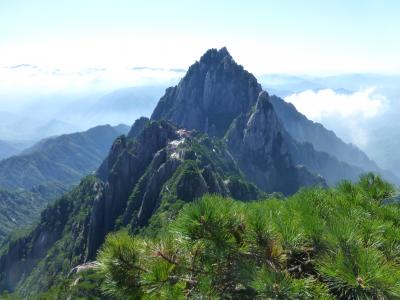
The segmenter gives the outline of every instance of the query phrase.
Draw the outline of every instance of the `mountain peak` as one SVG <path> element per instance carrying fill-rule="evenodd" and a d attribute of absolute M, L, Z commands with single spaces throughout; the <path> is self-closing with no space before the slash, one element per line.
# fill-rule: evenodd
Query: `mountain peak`
<path fill-rule="evenodd" d="M 221 62 L 225 60 L 232 60 L 233 62 L 233 59 L 226 47 L 224 47 L 220 49 L 212 48 L 206 51 L 206 52 L 200 59 L 200 63 L 208 64 L 217 63 Z"/>
<path fill-rule="evenodd" d="M 261 91 L 259 94 L 256 104 L 256 110 L 265 111 L 272 109 L 273 109 L 272 104 L 271 105 L 269 94 L 265 91 Z"/>
<path fill-rule="evenodd" d="M 256 78 L 233 60 L 227 49 L 225 47 L 218 50 L 214 48 L 209 50 L 195 63 L 190 67 L 187 73 L 177 86 L 167 90 L 165 94 L 160 100 L 152 115 L 151 119 L 156 120 L 168 120 L 190 130 L 193 129 L 204 132 L 212 136 L 223 137 L 233 120 L 242 113 L 246 113 L 256 102 L 258 96 L 262 89 Z"/>

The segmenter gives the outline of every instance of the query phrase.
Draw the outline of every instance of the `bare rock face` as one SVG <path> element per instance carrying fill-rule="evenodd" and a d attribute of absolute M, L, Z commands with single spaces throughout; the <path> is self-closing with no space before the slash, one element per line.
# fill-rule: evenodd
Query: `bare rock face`
<path fill-rule="evenodd" d="M 128 134 L 127 135 L 128 138 L 136 138 L 150 122 L 150 120 L 149 119 L 145 117 L 140 117 L 142 118 L 137 119 L 132 126 Z"/>
<path fill-rule="evenodd" d="M 306 174 L 308 185 L 315 185 L 319 183 L 315 176 L 305 170 L 300 174 L 292 161 L 285 141 L 283 137 L 283 131 L 274 111 L 268 95 L 264 90 L 259 95 L 255 108 L 246 115 L 243 115 L 236 119 L 227 134 L 225 139 L 233 155 L 238 162 L 241 169 L 246 175 L 249 180 L 255 183 L 262 189 L 267 192 L 279 191 L 288 194 L 295 192 L 305 180 L 302 182 L 301 178 Z"/>
<path fill-rule="evenodd" d="M 193 129 L 207 133 L 211 136 L 215 136 L 222 137 L 234 119 L 242 113 L 248 111 L 255 103 L 261 88 L 254 76 L 245 70 L 233 60 L 233 59 L 225 47 L 219 50 L 213 49 L 209 50 L 201 57 L 200 61 L 192 65 L 185 76 L 177 86 L 169 88 L 160 100 L 151 117 L 154 120 L 168 120 L 184 128 Z"/>
<path fill-rule="evenodd" d="M 93 206 L 89 226 L 88 251 L 88 258 L 94 257 L 98 248 L 102 244 L 107 233 L 113 230 L 116 218 L 121 215 L 126 207 L 128 198 L 135 185 L 143 174 L 154 158 L 157 152 L 167 146 L 169 141 L 177 139 L 176 128 L 165 122 L 152 122 L 144 129 L 133 144 L 128 142 L 125 138 L 117 139 L 112 147 L 106 163 L 109 169 L 104 174 L 104 165 L 100 171 L 107 177 L 102 179 L 106 182 L 104 193 L 101 197 L 97 198 Z"/>

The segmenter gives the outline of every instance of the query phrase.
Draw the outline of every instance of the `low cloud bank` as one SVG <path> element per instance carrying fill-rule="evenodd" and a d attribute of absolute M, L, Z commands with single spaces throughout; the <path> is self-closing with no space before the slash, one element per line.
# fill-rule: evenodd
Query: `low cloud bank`
<path fill-rule="evenodd" d="M 285 97 L 286 101 L 291 103 L 302 113 L 310 119 L 321 123 L 338 134 L 342 138 L 347 142 L 351 142 L 361 147 L 365 147 L 368 142 L 368 133 L 367 126 L 368 122 L 382 115 L 386 110 L 388 104 L 386 97 L 375 93 L 373 86 L 353 93 L 345 93 L 337 92 L 331 89 L 325 89 L 316 91 L 308 90 Z"/>
<path fill-rule="evenodd" d="M 294 104 L 298 110 L 311 119 L 317 121 L 327 117 L 336 116 L 347 118 L 354 117 L 360 117 L 365 119 L 374 117 L 384 111 L 386 99 L 383 95 L 374 94 L 374 88 L 370 87 L 353 93 L 338 93 L 331 89 L 325 89 L 317 91 L 309 90 L 287 96 L 285 100 Z"/>
<path fill-rule="evenodd" d="M 184 74 L 185 70 L 175 69 L 166 69 L 142 67 L 126 68 L 97 68 L 75 69 L 46 69 L 39 66 L 27 64 L 21 64 L 19 65 L 0 67 L 0 94 L 17 94 L 24 90 L 27 93 L 41 93 L 75 91 L 87 91 L 110 90 L 126 87 L 146 85 L 153 85 L 162 83 L 177 82 Z"/>

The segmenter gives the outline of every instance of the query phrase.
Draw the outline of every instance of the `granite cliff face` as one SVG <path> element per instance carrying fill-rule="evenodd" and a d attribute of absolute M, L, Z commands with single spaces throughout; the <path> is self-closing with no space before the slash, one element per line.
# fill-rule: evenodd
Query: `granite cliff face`
<path fill-rule="evenodd" d="M 195 129 L 213 136 L 222 137 L 225 133 L 234 119 L 242 113 L 246 112 L 254 105 L 261 90 L 261 86 L 253 75 L 246 71 L 234 61 L 225 47 L 219 50 L 214 49 L 208 50 L 201 58 L 199 62 L 197 62 L 190 67 L 187 73 L 177 86 L 169 88 L 159 102 L 153 113 L 151 118 L 155 120 L 167 120 L 184 128 L 191 129 Z"/>
<path fill-rule="evenodd" d="M 274 111 L 267 92 L 261 92 L 257 100 L 254 110 L 250 111 L 247 115 L 242 115 L 236 118 L 227 134 L 225 139 L 234 156 L 237 160 L 240 167 L 249 180 L 255 183 L 264 190 L 269 192 L 278 191 L 288 194 L 293 193 L 302 186 L 323 184 L 322 178 L 315 177 L 305 169 L 302 173 L 300 169 L 295 167 L 289 152 L 284 137 L 284 133 Z"/>
<path fill-rule="evenodd" d="M 102 171 L 100 178 L 106 183 L 102 195 L 95 200 L 91 213 L 89 224 L 88 257 L 93 258 L 107 233 L 113 230 L 116 218 L 122 214 L 127 205 L 128 198 L 134 187 L 151 163 L 153 159 L 158 161 L 158 151 L 166 147 L 170 141 L 177 139 L 176 129 L 166 123 L 161 123 L 153 122 L 139 135 L 136 141 L 129 141 L 123 137 L 116 140 L 111 149 L 110 153 L 105 162 L 107 165 L 107 172 Z"/>
<path fill-rule="evenodd" d="M 136 138 L 143 130 L 150 121 L 149 119 L 145 117 L 140 117 L 142 118 L 137 119 L 132 126 L 127 135 L 127 138 Z"/>

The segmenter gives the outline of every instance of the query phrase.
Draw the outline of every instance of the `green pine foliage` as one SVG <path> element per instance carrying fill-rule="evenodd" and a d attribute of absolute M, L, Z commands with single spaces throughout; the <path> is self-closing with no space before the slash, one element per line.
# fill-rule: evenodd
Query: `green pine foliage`
<path fill-rule="evenodd" d="M 133 236 L 124 231 L 109 235 L 98 256 L 99 266 L 98 274 L 105 280 L 100 284 L 105 296 L 129 299 L 400 299 L 400 205 L 386 200 L 394 194 L 394 188 L 374 174 L 363 175 L 358 183 L 344 182 L 332 189 L 313 188 L 305 189 L 286 199 L 272 199 L 250 202 L 241 202 L 215 195 L 207 195 L 200 201 L 185 204 L 175 220 L 156 236 L 140 235 Z"/>

